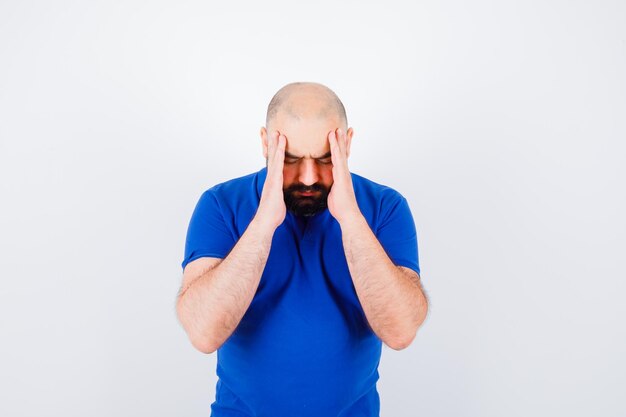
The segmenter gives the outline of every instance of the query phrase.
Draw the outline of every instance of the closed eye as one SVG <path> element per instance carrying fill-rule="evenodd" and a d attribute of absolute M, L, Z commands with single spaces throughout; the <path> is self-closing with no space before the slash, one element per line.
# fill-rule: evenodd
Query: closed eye
<path fill-rule="evenodd" d="M 332 163 L 332 159 L 331 156 L 327 156 L 325 155 L 323 156 L 318 158 L 314 158 L 316 162 L 321 163 L 319 164 L 327 165 Z M 286 155 L 284 159 L 284 163 L 287 164 L 291 165 L 296 163 L 302 159 L 297 157 L 292 156 L 288 156 Z"/>

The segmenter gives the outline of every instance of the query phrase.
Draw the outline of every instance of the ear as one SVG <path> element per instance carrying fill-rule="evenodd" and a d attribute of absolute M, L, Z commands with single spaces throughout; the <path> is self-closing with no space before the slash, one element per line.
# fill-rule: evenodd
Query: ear
<path fill-rule="evenodd" d="M 346 133 L 346 157 L 348 158 L 350 154 L 350 147 L 352 138 L 354 131 L 351 127 L 348 129 Z"/>
<path fill-rule="evenodd" d="M 267 158 L 268 154 L 268 140 L 267 131 L 265 127 L 261 127 L 260 132 L 260 134 L 262 142 L 262 149 L 264 157 L 265 158 Z"/>

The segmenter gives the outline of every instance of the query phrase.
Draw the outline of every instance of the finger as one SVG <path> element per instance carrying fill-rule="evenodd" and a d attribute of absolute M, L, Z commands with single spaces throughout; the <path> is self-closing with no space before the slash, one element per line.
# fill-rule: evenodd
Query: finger
<path fill-rule="evenodd" d="M 284 136 L 278 131 L 276 131 L 273 140 L 274 140 L 274 144 L 272 157 L 275 161 L 277 155 L 280 151 L 279 149 L 279 145 L 281 140 L 281 136 Z"/>
<path fill-rule="evenodd" d="M 268 160 L 274 159 L 273 158 L 274 152 L 275 147 L 274 142 L 277 131 L 272 131 L 268 138 L 268 147 L 267 156 Z"/>
<path fill-rule="evenodd" d="M 329 132 L 328 136 L 330 149 L 331 153 L 331 158 L 334 166 L 335 165 L 339 162 L 339 154 L 340 150 L 338 145 L 337 138 L 335 134 L 335 133 L 334 129 L 333 131 Z"/>
<path fill-rule="evenodd" d="M 346 153 L 346 144 L 345 140 L 346 140 L 345 132 L 340 128 L 338 128 L 337 131 L 337 135 L 339 147 L 341 151 L 342 159 L 345 159 Z"/>
<path fill-rule="evenodd" d="M 342 147 L 342 142 L 341 137 L 337 133 L 341 131 L 338 129 L 331 132 L 332 141 L 331 152 L 333 155 L 333 165 L 341 169 L 345 163 L 345 155 L 344 150 Z"/>
<path fill-rule="evenodd" d="M 331 157 L 333 166 L 332 170 L 334 181 L 337 183 L 341 183 L 344 175 L 345 169 L 345 160 L 342 156 L 340 147 L 338 139 L 334 130 L 329 133 L 329 139 L 331 151 Z"/>
<path fill-rule="evenodd" d="M 277 187 L 282 189 L 283 185 L 284 156 L 286 144 L 286 136 L 280 134 L 277 138 L 277 147 L 275 157 L 275 176 L 277 180 Z"/>
<path fill-rule="evenodd" d="M 275 130 L 270 137 L 269 146 L 270 151 L 268 153 L 268 170 L 271 176 L 277 176 L 276 171 L 282 171 L 281 162 L 277 161 L 276 155 L 279 153 L 278 148 L 280 132 Z M 278 165 L 278 167 L 275 166 Z"/>
<path fill-rule="evenodd" d="M 280 134 L 277 138 L 277 144 L 274 157 L 276 161 L 281 167 L 281 170 L 283 165 L 285 150 L 286 142 L 286 138 L 284 135 Z"/>

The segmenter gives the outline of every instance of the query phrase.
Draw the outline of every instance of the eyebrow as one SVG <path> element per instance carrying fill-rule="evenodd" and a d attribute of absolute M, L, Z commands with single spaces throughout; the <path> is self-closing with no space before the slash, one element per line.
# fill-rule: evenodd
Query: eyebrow
<path fill-rule="evenodd" d="M 321 156 L 317 157 L 313 157 L 313 159 L 322 159 L 327 158 L 332 156 L 331 150 L 325 154 Z M 290 158 L 298 159 L 302 157 L 300 157 L 292 154 L 287 151 L 285 151 L 285 157 Z"/>

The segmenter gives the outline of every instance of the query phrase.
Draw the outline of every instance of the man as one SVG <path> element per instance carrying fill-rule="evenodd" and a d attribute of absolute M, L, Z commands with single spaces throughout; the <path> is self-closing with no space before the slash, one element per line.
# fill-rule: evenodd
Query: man
<path fill-rule="evenodd" d="M 326 417 L 379 416 L 380 405 L 376 385 L 382 342 L 397 350 L 408 347 L 425 318 L 428 302 L 420 284 L 416 230 L 406 199 L 396 191 L 348 171 L 347 161 L 354 129 L 348 129 L 344 106 L 332 90 L 318 83 L 290 83 L 278 91 L 268 106 L 266 125 L 260 131 L 266 167 L 257 172 L 215 185 L 202 194 L 190 221 L 183 260 L 183 282 L 177 300 L 177 314 L 194 347 L 207 354 L 218 350 L 216 400 L 211 406 L 213 417 L 240 416 L 273 417 Z"/>

